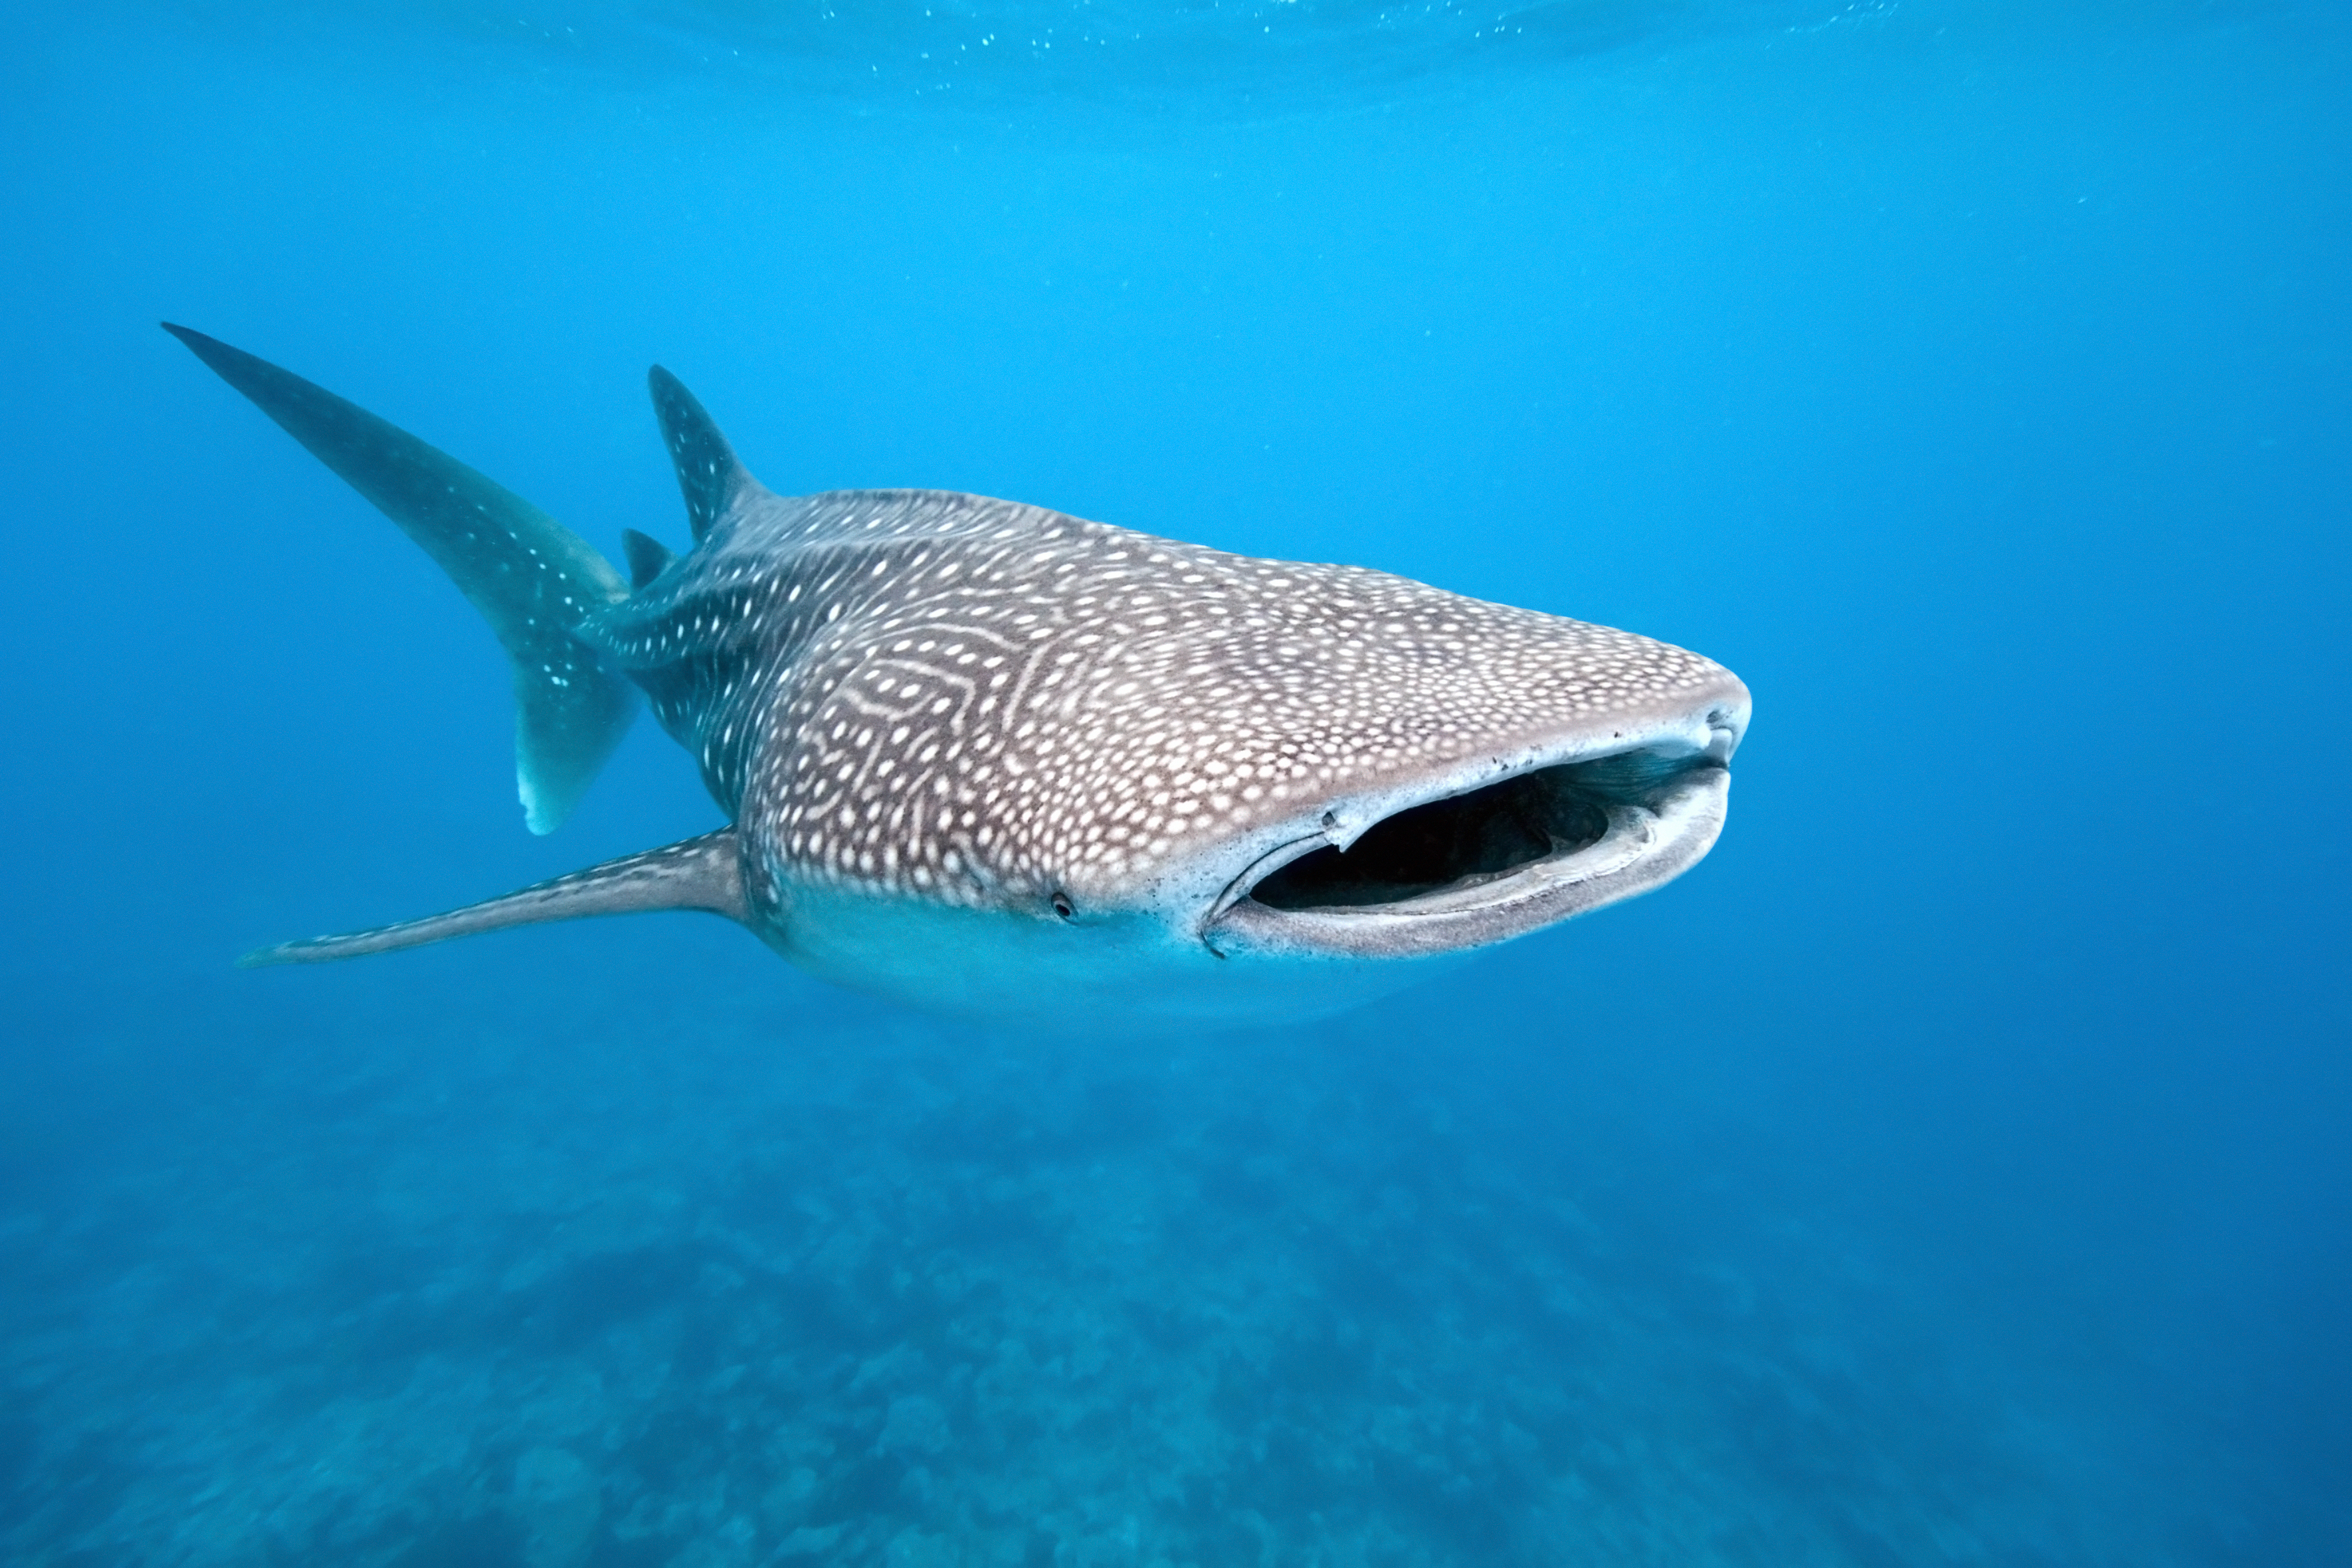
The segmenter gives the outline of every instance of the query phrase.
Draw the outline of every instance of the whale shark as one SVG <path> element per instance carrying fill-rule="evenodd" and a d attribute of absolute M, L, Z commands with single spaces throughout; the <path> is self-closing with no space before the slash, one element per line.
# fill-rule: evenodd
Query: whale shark
<path fill-rule="evenodd" d="M 518 791 L 530 830 L 551 833 L 572 811 L 644 705 L 696 761 L 725 826 L 439 915 L 262 949 L 247 965 L 335 961 L 530 923 L 668 909 L 720 913 L 815 975 L 925 1008 L 991 1018 L 1177 1025 L 1287 1021 L 1356 1005 L 1460 957 L 1658 888 L 1704 858 L 1724 826 L 1731 759 L 1750 721 L 1749 691 L 1727 668 L 1694 652 L 1625 631 L 1472 598 L 1360 566 L 1255 559 L 981 495 L 926 489 L 846 489 L 791 498 L 762 488 L 687 387 L 658 365 L 648 374 L 654 409 L 685 501 L 690 549 L 625 530 L 622 571 L 553 517 L 441 451 L 309 381 L 199 332 L 165 329 L 425 549 L 488 622 L 511 666 Z"/>

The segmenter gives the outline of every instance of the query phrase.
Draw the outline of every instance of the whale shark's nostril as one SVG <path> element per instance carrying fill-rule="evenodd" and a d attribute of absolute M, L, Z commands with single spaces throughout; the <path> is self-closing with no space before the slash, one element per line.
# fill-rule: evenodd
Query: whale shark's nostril
<path fill-rule="evenodd" d="M 1718 765 L 1727 764 L 1739 741 L 1739 731 L 1730 710 L 1718 708 L 1709 711 L 1706 719 L 1708 733 L 1707 742 L 1702 753 L 1705 760 Z"/>

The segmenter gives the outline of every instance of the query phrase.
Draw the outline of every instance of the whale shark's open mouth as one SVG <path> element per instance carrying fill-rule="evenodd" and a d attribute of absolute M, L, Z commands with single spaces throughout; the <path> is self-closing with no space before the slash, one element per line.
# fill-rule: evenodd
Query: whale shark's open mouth
<path fill-rule="evenodd" d="M 1405 805 L 1375 821 L 1343 848 L 1325 838 L 1297 841 L 1260 859 L 1220 900 L 1206 934 L 1220 952 L 1242 948 L 1360 956 L 1428 955 L 1498 942 L 1650 889 L 1679 873 L 1706 853 L 1721 829 L 1729 771 L 1710 753 L 1670 758 L 1644 751 L 1535 768 L 1467 791 Z"/>

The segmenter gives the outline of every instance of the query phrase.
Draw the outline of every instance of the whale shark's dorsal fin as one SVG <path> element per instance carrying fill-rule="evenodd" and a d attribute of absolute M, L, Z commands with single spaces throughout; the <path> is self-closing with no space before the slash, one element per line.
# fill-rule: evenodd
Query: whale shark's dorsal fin
<path fill-rule="evenodd" d="M 568 816 L 627 730 L 635 708 L 635 689 L 570 634 L 584 616 L 628 595 L 619 574 L 593 547 L 523 498 L 360 407 L 272 364 L 189 329 L 163 322 L 168 331 L 404 530 L 436 560 L 488 621 L 512 662 L 518 789 L 531 832 L 551 833 Z"/>
<path fill-rule="evenodd" d="M 666 446 L 672 456 L 694 540 L 700 542 L 744 490 L 757 486 L 708 413 L 677 377 L 657 364 L 648 371 L 648 384 Z"/>
<path fill-rule="evenodd" d="M 650 851 L 616 859 L 454 911 L 351 934 L 299 940 L 257 951 L 239 960 L 240 967 L 326 962 L 419 946 L 498 929 L 604 915 L 672 910 L 708 910 L 741 921 L 748 920 L 736 831 L 730 826 Z"/>

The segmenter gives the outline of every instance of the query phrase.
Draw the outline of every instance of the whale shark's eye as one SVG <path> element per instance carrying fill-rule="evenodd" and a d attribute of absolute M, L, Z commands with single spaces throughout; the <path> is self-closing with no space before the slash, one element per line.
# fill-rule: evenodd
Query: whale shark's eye
<path fill-rule="evenodd" d="M 1074 914 L 1074 907 L 1066 895 L 1057 890 L 1052 897 L 1051 902 L 1055 913 L 1060 918 L 1066 921 L 1072 919 Z"/>

